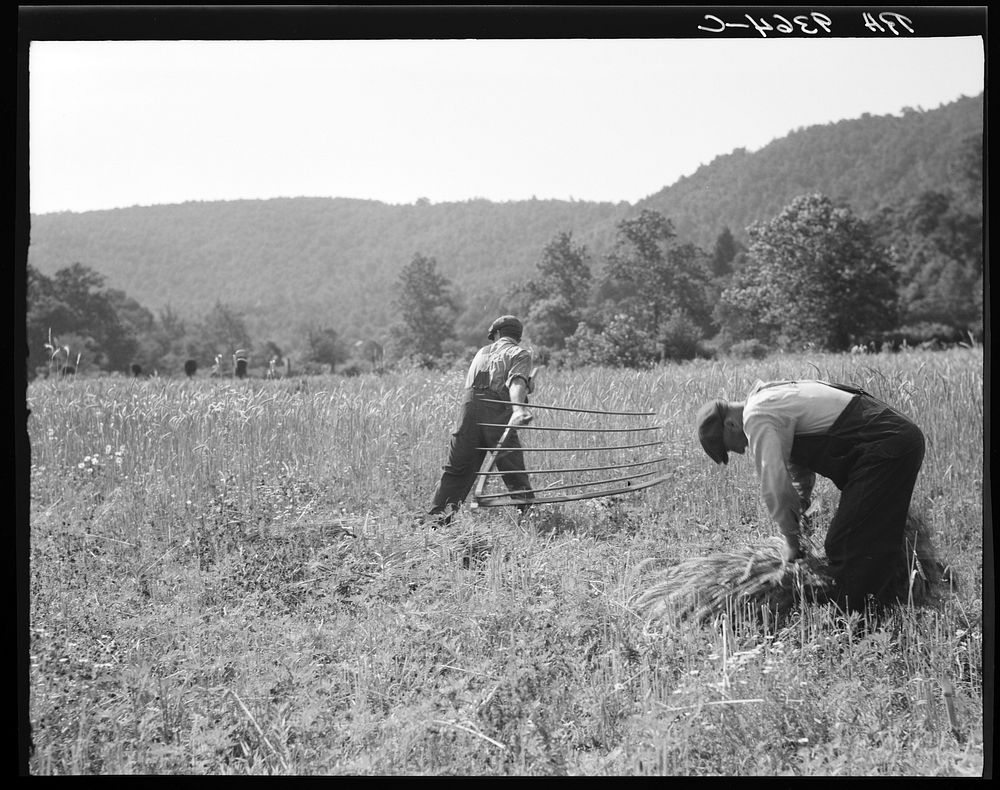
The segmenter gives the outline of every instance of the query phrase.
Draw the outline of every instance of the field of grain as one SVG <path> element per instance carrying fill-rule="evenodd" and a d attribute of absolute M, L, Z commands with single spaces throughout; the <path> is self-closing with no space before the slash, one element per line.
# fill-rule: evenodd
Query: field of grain
<path fill-rule="evenodd" d="M 983 350 L 961 348 L 935 354 L 778 356 L 755 362 L 695 362 L 649 370 L 542 371 L 534 398 L 539 404 L 657 412 L 667 482 L 631 495 L 541 507 L 519 526 L 508 508 L 463 509 L 450 529 L 417 525 L 440 473 L 465 371 L 278 380 L 50 379 L 29 384 L 31 774 L 733 775 L 980 776 L 984 771 L 984 687 L 983 580 Z M 702 452 L 693 432 L 692 415 L 707 397 L 741 398 L 757 379 L 817 377 L 856 383 L 915 419 L 927 436 L 927 454 L 914 497 L 942 559 L 954 568 L 959 585 L 934 607 L 904 607 L 871 632 L 819 605 L 805 605 L 785 621 L 760 624 L 734 616 L 701 623 L 647 622 L 631 606 L 647 561 L 672 562 L 773 535 L 748 457 L 717 468 Z M 822 480 L 816 492 L 834 507 L 837 491 Z M 553 456 L 527 454 L 529 466 L 551 464 Z M 537 409 L 536 424 L 568 419 Z"/>

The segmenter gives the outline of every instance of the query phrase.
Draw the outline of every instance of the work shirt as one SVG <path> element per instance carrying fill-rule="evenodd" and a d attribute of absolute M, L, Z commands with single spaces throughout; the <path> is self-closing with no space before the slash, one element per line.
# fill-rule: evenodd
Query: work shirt
<path fill-rule="evenodd" d="M 784 535 L 797 535 L 802 505 L 807 503 L 815 477 L 814 472 L 791 462 L 792 445 L 797 435 L 821 435 L 828 432 L 853 398 L 852 394 L 820 382 L 811 381 L 766 382 L 758 381 L 746 399 L 743 412 L 743 428 L 748 440 L 748 449 L 754 461 L 760 481 L 762 498 L 772 518 Z"/>
<path fill-rule="evenodd" d="M 465 385 L 467 389 L 486 389 L 497 395 L 500 400 L 509 400 L 509 387 L 513 379 L 517 377 L 523 378 L 530 392 L 531 384 L 532 358 L 530 350 L 519 345 L 510 337 L 502 337 L 490 345 L 482 347 L 475 356 L 469 368 Z"/>

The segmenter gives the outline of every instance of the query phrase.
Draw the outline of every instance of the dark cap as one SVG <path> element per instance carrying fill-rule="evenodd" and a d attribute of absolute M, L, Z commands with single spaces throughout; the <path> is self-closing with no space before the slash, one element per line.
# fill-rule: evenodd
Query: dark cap
<path fill-rule="evenodd" d="M 724 421 L 730 404 L 724 400 L 714 400 L 704 404 L 699 410 L 696 417 L 697 433 L 703 448 L 710 458 L 718 464 L 728 464 L 728 453 L 723 439 Z"/>
<path fill-rule="evenodd" d="M 491 324 L 488 334 L 488 339 L 493 341 L 498 333 L 504 329 L 510 330 L 515 339 L 520 340 L 523 332 L 523 326 L 521 321 L 513 315 L 505 315 L 498 318 Z"/>

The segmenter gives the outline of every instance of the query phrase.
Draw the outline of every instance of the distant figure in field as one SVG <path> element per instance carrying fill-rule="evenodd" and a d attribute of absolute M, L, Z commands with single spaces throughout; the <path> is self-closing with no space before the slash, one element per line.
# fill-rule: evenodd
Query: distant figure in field
<path fill-rule="evenodd" d="M 248 363 L 246 351 L 240 348 L 234 355 L 234 370 L 237 378 L 242 379 L 247 376 L 247 365 Z"/>
<path fill-rule="evenodd" d="M 524 327 L 516 316 L 506 315 L 494 320 L 487 333 L 491 344 L 483 347 L 476 354 L 467 373 L 464 395 L 457 423 L 450 442 L 448 459 L 433 497 L 431 509 L 423 519 L 442 526 L 450 524 L 454 513 L 470 492 L 487 451 L 478 448 L 493 447 L 500 441 L 504 428 L 481 427 L 479 423 L 525 425 L 533 418 L 526 406 L 531 389 L 532 357 L 530 350 L 519 345 Z M 529 491 L 531 487 L 516 431 L 510 430 L 503 446 L 511 449 L 497 456 L 496 465 L 512 495 L 526 502 L 518 508 L 523 514 L 534 494 L 517 495 L 519 491 Z M 487 402 L 491 400 L 514 402 L 510 404 Z"/>
<path fill-rule="evenodd" d="M 792 381 L 757 382 L 743 402 L 716 400 L 703 405 L 697 415 L 697 434 L 706 453 L 718 464 L 728 463 L 728 450 L 742 454 L 749 448 L 760 480 L 762 498 L 786 542 L 786 560 L 791 561 L 803 556 L 799 540 L 801 515 L 809 506 L 816 473 L 830 479 L 841 492 L 839 507 L 829 526 L 824 545 L 835 584 L 833 598 L 846 609 L 861 611 L 870 595 L 880 604 L 891 604 L 904 594 L 907 575 L 904 535 L 910 502 L 925 450 L 924 434 L 910 419 L 858 388 L 815 380 Z"/>
<path fill-rule="evenodd" d="M 184 369 L 185 374 L 190 378 L 196 374 L 198 368 L 197 361 L 193 359 L 189 359 L 185 362 Z"/>
<path fill-rule="evenodd" d="M 142 375 L 142 369 L 141 365 L 135 363 L 131 365 L 131 370 L 132 376 L 137 378 Z"/>

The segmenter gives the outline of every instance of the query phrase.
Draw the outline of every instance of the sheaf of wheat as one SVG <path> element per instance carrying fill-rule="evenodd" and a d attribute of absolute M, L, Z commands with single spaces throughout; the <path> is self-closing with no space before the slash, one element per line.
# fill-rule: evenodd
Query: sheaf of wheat
<path fill-rule="evenodd" d="M 803 538 L 804 557 L 792 562 L 785 561 L 783 554 L 784 539 L 772 536 L 759 543 L 735 547 L 729 550 L 682 560 L 664 568 L 647 572 L 657 561 L 649 560 L 640 566 L 638 573 L 646 579 L 632 601 L 633 609 L 651 620 L 705 620 L 728 611 L 761 614 L 765 609 L 770 615 L 781 616 L 805 602 L 821 603 L 830 600 L 834 585 L 828 561 L 808 538 Z M 906 540 L 909 570 L 907 579 L 901 579 L 897 594 L 900 600 L 929 604 L 944 586 L 953 583 L 947 568 L 938 561 L 921 518 L 912 514 L 907 521 Z"/>

